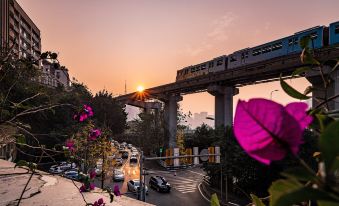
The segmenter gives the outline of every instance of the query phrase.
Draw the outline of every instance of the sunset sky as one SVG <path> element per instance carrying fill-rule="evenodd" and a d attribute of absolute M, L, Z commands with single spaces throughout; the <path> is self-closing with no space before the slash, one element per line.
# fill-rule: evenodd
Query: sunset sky
<path fill-rule="evenodd" d="M 286 0 L 282 1 L 268 0 L 209 0 L 169 0 L 165 1 L 155 0 L 123 0 L 119 1 L 111 0 L 18 0 L 19 3 L 36 24 L 41 31 L 43 52 L 49 50 L 58 52 L 61 63 L 69 68 L 70 75 L 87 85 L 90 90 L 94 93 L 104 88 L 116 95 L 124 93 L 124 83 L 126 79 L 128 92 L 134 92 L 139 84 L 146 88 L 157 86 L 175 81 L 176 71 L 186 66 L 196 64 L 237 50 L 271 41 L 317 25 L 327 25 L 331 22 L 339 21 L 339 0 Z M 240 94 L 236 96 L 235 101 L 239 98 L 246 99 L 253 97 L 269 97 L 272 90 L 279 89 L 273 95 L 273 99 L 283 103 L 291 101 L 281 90 L 278 83 L 271 83 L 240 88 Z M 210 114 L 214 114 L 214 98 L 206 93 L 184 96 L 184 100 L 181 104 L 184 111 L 198 112 L 206 111 Z M 308 83 L 304 80 L 293 80 L 292 84 L 301 90 L 305 89 Z"/>

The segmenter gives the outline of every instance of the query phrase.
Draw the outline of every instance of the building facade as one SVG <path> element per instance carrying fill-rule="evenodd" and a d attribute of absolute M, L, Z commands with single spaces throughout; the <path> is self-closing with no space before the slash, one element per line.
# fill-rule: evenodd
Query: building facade
<path fill-rule="evenodd" d="M 61 86 L 65 88 L 67 90 L 70 86 L 70 80 L 68 72 L 68 70 L 65 66 L 61 66 L 57 63 L 53 63 L 53 62 L 47 60 L 43 60 L 41 67 L 42 71 L 39 82 L 50 87 L 57 87 Z"/>
<path fill-rule="evenodd" d="M 41 51 L 41 42 L 40 31 L 38 28 L 30 18 L 21 7 L 15 0 L 0 0 L 0 15 L 1 13 L 0 30 L 1 39 L 0 43 L 2 48 L 8 46 L 13 48 L 13 52 L 18 55 L 19 58 L 23 57 L 24 58 L 31 56 L 35 59 L 39 58 Z"/>

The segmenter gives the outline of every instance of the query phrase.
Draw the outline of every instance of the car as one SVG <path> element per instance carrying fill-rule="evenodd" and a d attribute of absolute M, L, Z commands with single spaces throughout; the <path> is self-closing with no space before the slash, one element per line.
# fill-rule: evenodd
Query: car
<path fill-rule="evenodd" d="M 138 159 L 136 157 L 132 156 L 130 159 L 130 164 L 134 164 L 138 163 Z"/>
<path fill-rule="evenodd" d="M 123 164 L 123 159 L 121 158 L 116 158 L 116 163 L 119 167 L 120 166 Z"/>
<path fill-rule="evenodd" d="M 64 175 L 65 177 L 73 180 L 78 180 L 79 178 L 79 171 L 75 170 L 69 170 L 71 171 L 66 171 Z"/>
<path fill-rule="evenodd" d="M 170 192 L 171 188 L 170 184 L 168 183 L 164 177 L 160 176 L 151 176 L 149 182 L 149 186 L 150 188 L 154 188 L 156 191 L 161 192 Z"/>
<path fill-rule="evenodd" d="M 113 173 L 113 180 L 116 181 L 124 181 L 125 177 L 124 179 L 124 174 L 122 170 L 118 169 L 115 169 Z"/>
<path fill-rule="evenodd" d="M 139 190 L 140 184 L 140 183 L 139 179 L 134 179 L 127 182 L 128 191 L 135 192 L 135 193 Z M 146 185 L 145 188 L 146 195 L 148 195 L 148 188 Z"/>
<path fill-rule="evenodd" d="M 127 144 L 127 148 L 130 149 L 132 148 L 132 144 Z"/>
<path fill-rule="evenodd" d="M 127 152 L 123 152 L 122 154 L 122 158 L 125 159 L 127 159 L 129 155 L 129 153 Z"/>
<path fill-rule="evenodd" d="M 64 171 L 57 165 L 52 165 L 49 170 L 49 172 L 55 174 L 61 173 Z"/>

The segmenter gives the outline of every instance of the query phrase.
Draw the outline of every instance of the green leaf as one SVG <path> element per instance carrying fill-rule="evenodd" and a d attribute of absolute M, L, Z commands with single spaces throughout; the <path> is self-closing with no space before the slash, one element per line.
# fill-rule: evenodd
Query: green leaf
<path fill-rule="evenodd" d="M 324 130 L 328 125 L 334 121 L 334 119 L 328 115 L 321 114 L 317 114 L 315 115 L 316 117 L 317 122 L 316 120 L 317 124 L 318 123 L 320 131 L 324 131 Z"/>
<path fill-rule="evenodd" d="M 311 86 L 309 86 L 305 89 L 304 94 L 305 95 L 306 95 L 312 92 L 313 91 L 313 87 Z"/>
<path fill-rule="evenodd" d="M 301 57 L 301 59 L 302 63 L 307 64 L 316 65 L 320 65 L 320 64 L 313 56 L 309 51 L 309 50 L 305 48 L 302 52 Z"/>
<path fill-rule="evenodd" d="M 291 76 L 292 76 L 292 78 L 297 75 L 299 75 L 308 71 L 312 68 L 305 66 L 303 67 L 298 68 L 295 70 L 294 71 Z"/>
<path fill-rule="evenodd" d="M 28 166 L 28 162 L 24 160 L 20 160 L 15 164 L 14 168 L 19 167 Z"/>
<path fill-rule="evenodd" d="M 335 201 L 335 199 L 334 199 L 330 196 L 326 192 L 309 187 L 303 186 L 302 184 L 295 180 L 291 179 L 287 180 L 280 180 L 273 182 L 273 183 L 269 189 L 269 190 L 271 197 L 270 205 L 273 206 L 289 206 L 306 201 L 311 200 L 316 200 Z"/>
<path fill-rule="evenodd" d="M 333 122 L 327 127 L 326 128 L 322 134 L 321 134 L 319 142 L 320 150 L 322 154 L 323 159 L 325 163 L 326 172 L 328 173 L 331 171 L 336 159 L 339 155 L 339 127 L 339 121 L 334 121 L 336 122 Z"/>
<path fill-rule="evenodd" d="M 281 173 L 283 174 L 282 175 L 289 178 L 293 178 L 300 181 L 312 181 L 317 179 L 316 174 L 311 172 L 303 167 L 296 167 L 294 168 L 290 168 Z"/>
<path fill-rule="evenodd" d="M 214 192 L 214 194 L 212 194 L 211 199 L 211 206 L 220 206 L 220 204 L 217 196 Z"/>
<path fill-rule="evenodd" d="M 308 46 L 311 41 L 311 39 L 309 35 L 302 37 L 300 40 L 299 44 L 302 49 L 308 48 Z"/>
<path fill-rule="evenodd" d="M 20 144 L 25 144 L 26 143 L 26 139 L 24 135 L 22 134 L 17 134 L 16 136 L 15 134 L 16 140 L 16 142 Z"/>
<path fill-rule="evenodd" d="M 265 206 L 265 205 L 256 195 L 252 194 L 250 194 L 250 195 L 252 199 L 252 203 L 256 206 Z"/>
<path fill-rule="evenodd" d="M 288 84 L 280 77 L 280 84 L 282 88 L 285 92 L 286 93 L 290 96 L 294 98 L 302 100 L 306 100 L 310 98 L 310 97 L 307 96 L 301 93 L 293 88 Z"/>

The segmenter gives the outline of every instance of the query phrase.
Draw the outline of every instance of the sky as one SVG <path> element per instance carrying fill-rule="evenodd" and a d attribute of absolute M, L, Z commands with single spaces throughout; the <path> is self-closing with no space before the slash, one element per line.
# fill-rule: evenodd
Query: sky
<path fill-rule="evenodd" d="M 60 62 L 68 68 L 71 76 L 87 85 L 93 94 L 104 88 L 115 95 L 124 94 L 126 80 L 128 92 L 134 92 L 139 84 L 146 88 L 158 86 L 176 81 L 176 71 L 186 66 L 197 64 L 247 47 L 251 47 L 284 37 L 305 29 L 319 25 L 327 25 L 332 22 L 339 21 L 338 9 L 339 5 L 339 0 L 286 0 L 282 1 L 268 0 L 166 0 L 60 0 L 17 0 L 41 31 L 42 45 L 42 50 L 58 52 Z M 234 104 L 240 99 L 247 99 L 257 97 L 270 98 L 271 91 L 278 90 L 272 94 L 272 99 L 285 104 L 292 101 L 281 89 L 279 83 L 271 83 L 240 87 L 240 93 L 234 97 Z M 204 111 L 214 115 L 214 97 L 205 92 L 192 95 L 186 95 L 180 104 L 183 111 L 192 113 Z M 289 82 L 302 92 L 310 83 L 305 80 L 300 79 Z"/>

